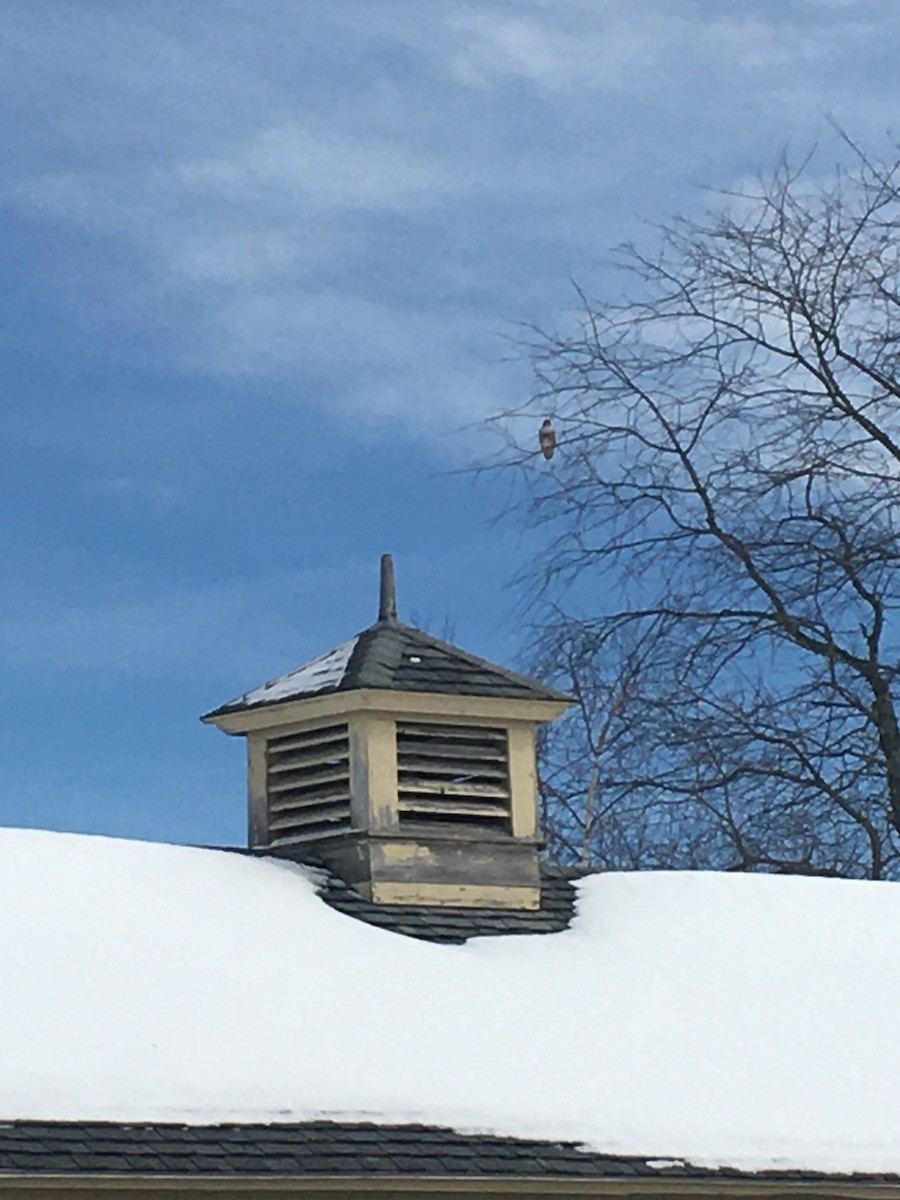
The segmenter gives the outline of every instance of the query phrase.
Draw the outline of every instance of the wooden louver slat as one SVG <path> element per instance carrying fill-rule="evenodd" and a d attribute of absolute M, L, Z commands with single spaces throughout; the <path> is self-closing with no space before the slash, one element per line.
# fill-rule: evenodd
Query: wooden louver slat
<path fill-rule="evenodd" d="M 465 773 L 487 779 L 495 779 L 505 781 L 507 777 L 507 766 L 505 758 L 500 762 L 494 759 L 480 760 L 474 756 L 449 755 L 445 754 L 431 756 L 423 755 L 418 748 L 413 752 L 406 752 L 404 759 L 404 768 L 409 771 L 416 770 L 433 777 L 444 776 L 456 779 L 460 774 Z"/>
<path fill-rule="evenodd" d="M 490 799 L 505 802 L 509 795 L 508 788 L 494 786 L 463 780 L 409 779 L 408 773 L 401 790 L 410 794 L 417 794 L 466 797 Z"/>
<path fill-rule="evenodd" d="M 344 723 L 331 726 L 313 729 L 299 734 L 287 735 L 274 739 L 269 744 L 269 754 L 282 754 L 292 751 L 306 752 L 322 744 L 347 739 L 347 727 Z"/>
<path fill-rule="evenodd" d="M 269 795 L 275 795 L 285 792 L 314 792 L 319 786 L 344 779 L 347 775 L 346 763 L 341 760 L 334 760 L 328 764 L 317 764 L 313 767 L 298 768 L 289 775 L 270 776 Z"/>
<path fill-rule="evenodd" d="M 415 812 L 423 816 L 478 817 L 485 817 L 494 818 L 497 814 L 497 806 L 489 803 L 477 803 L 452 797 L 443 798 L 439 797 L 427 797 L 417 801 Z"/>
<path fill-rule="evenodd" d="M 398 804 L 401 824 L 436 824 L 446 827 L 475 825 L 497 831 L 509 832 L 511 815 L 507 735 L 505 729 L 431 724 L 420 722 L 397 722 Z"/>
<path fill-rule="evenodd" d="M 289 809 L 313 808 L 316 804 L 334 804 L 347 799 L 347 787 L 339 784 L 317 787 L 315 792 L 284 792 L 270 798 L 269 812 L 285 812 Z"/>
<path fill-rule="evenodd" d="M 269 826 L 270 832 L 283 836 L 298 835 L 311 827 L 343 827 L 345 820 L 343 805 L 323 806 L 311 812 L 304 810 L 290 810 L 285 814 L 271 817 Z"/>
<path fill-rule="evenodd" d="M 346 739 L 339 741 L 331 741 L 326 745 L 304 754 L 299 752 L 273 757 L 269 767 L 270 773 L 275 775 L 293 771 L 310 766 L 315 766 L 320 763 L 327 763 L 343 754 Z"/>
<path fill-rule="evenodd" d="M 273 845 L 333 832 L 350 827 L 349 731 L 346 722 L 302 731 L 270 739 L 267 745 L 267 790 L 269 834 Z"/>

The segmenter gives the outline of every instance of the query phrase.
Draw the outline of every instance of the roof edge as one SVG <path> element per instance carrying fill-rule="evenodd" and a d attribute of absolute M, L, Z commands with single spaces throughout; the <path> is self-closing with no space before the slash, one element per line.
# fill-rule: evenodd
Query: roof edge
<path fill-rule="evenodd" d="M 365 686 L 357 688 L 335 688 L 311 695 L 280 699 L 247 707 L 215 710 L 199 718 L 202 722 L 214 725 L 227 733 L 240 734 L 355 712 L 376 711 L 416 717 L 441 719 L 455 715 L 492 720 L 512 719 L 541 723 L 559 716 L 571 705 L 571 701 L 537 696 L 513 697 L 471 692 L 463 693 L 416 691 L 386 687 Z"/>
<path fill-rule="evenodd" d="M 415 694 L 428 694 L 427 689 L 414 693 L 412 689 L 382 684 L 374 680 L 348 684 L 346 680 L 354 678 L 362 668 L 371 643 L 382 632 L 389 631 L 401 634 L 420 646 L 454 657 L 466 665 L 484 673 L 486 678 L 483 690 L 470 687 L 450 694 L 465 696 L 492 696 L 490 677 L 502 680 L 522 690 L 526 695 L 510 699 L 546 701 L 569 707 L 576 702 L 573 697 L 541 681 L 489 660 L 392 617 L 384 617 L 330 650 L 203 714 L 200 719 L 206 723 L 217 718 L 325 696 L 339 692 L 356 692 L 367 689 Z M 315 664 L 325 661 L 345 651 L 347 656 L 340 673 L 333 683 L 297 691 L 292 695 L 278 694 L 277 687 Z M 263 693 L 270 687 L 276 693 L 269 699 Z"/>
<path fill-rule="evenodd" d="M 524 1196 L 546 1197 L 551 1190 L 554 1200 L 566 1200 L 570 1197 L 677 1197 L 708 1196 L 741 1198 L 803 1196 L 824 1200 L 899 1200 L 900 1182 L 881 1183 L 866 1176 L 823 1176 L 801 1180 L 774 1176 L 709 1174 L 678 1178 L 661 1172 L 655 1176 L 633 1177 L 610 1176 L 590 1179 L 567 1175 L 526 1176 L 350 1175 L 216 1175 L 115 1173 L 58 1175 L 0 1172 L 0 1195 L 106 1195 L 124 1200 L 133 1194 L 152 1193 L 229 1195 L 282 1196 L 286 1195 L 339 1196 L 344 1200 L 363 1200 L 370 1195 L 473 1195 L 482 1200 Z"/>

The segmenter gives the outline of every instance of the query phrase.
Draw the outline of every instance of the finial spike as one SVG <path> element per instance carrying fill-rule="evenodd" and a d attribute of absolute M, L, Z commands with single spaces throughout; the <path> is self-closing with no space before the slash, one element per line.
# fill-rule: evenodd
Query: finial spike
<path fill-rule="evenodd" d="M 391 554 L 383 554 L 381 558 L 381 569 L 379 615 L 379 621 L 386 622 L 397 620 L 396 587 L 393 559 Z"/>

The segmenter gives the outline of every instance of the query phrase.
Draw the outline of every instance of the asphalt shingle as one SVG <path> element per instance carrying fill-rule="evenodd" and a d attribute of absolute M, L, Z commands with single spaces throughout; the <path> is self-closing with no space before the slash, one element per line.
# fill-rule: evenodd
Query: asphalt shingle
<path fill-rule="evenodd" d="M 325 684 L 301 667 L 266 685 L 272 692 L 272 699 L 259 698 L 258 689 L 207 714 L 207 718 L 311 696 L 365 688 L 567 702 L 570 698 L 543 683 L 488 661 L 396 620 L 377 622 L 357 636 L 345 667 Z M 295 689 L 288 686 L 292 675 L 299 680 Z"/>
<path fill-rule="evenodd" d="M 240 1124 L 193 1126 L 171 1124 L 21 1121 L 0 1125 L 0 1174 L 17 1176 L 137 1174 L 142 1175 L 292 1177 L 321 1175 L 355 1177 L 394 1175 L 413 1177 L 545 1177 L 549 1178 L 680 1177 L 819 1182 L 840 1177 L 866 1184 L 900 1183 L 900 1177 L 884 1175 L 837 1177 L 802 1171 L 743 1172 L 732 1170 L 712 1171 L 682 1163 L 655 1165 L 653 1159 L 607 1155 L 581 1149 L 576 1144 L 463 1133 L 440 1127 L 318 1121 L 276 1125 Z"/>
<path fill-rule="evenodd" d="M 538 910 L 521 910 L 378 904 L 366 900 L 341 880 L 325 870 L 317 860 L 310 858 L 307 862 L 322 869 L 324 880 L 319 889 L 323 900 L 337 910 L 364 922 L 421 940 L 446 944 L 460 944 L 473 937 L 552 933 L 566 929 L 574 916 L 576 896 L 575 881 L 581 872 L 544 863 L 541 869 L 541 904 Z"/>

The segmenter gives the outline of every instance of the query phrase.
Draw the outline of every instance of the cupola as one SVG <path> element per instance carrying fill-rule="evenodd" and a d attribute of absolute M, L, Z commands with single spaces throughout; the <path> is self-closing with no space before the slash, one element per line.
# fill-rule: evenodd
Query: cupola
<path fill-rule="evenodd" d="M 392 559 L 386 554 L 381 562 L 381 590 L 378 622 L 338 647 L 208 713 L 203 719 L 230 734 L 248 738 L 249 847 L 299 860 L 319 859 L 369 901 L 388 904 L 443 905 L 520 909 L 538 908 L 540 897 L 538 851 L 540 843 L 534 736 L 539 725 L 561 714 L 571 702 L 565 695 L 398 621 Z"/>

